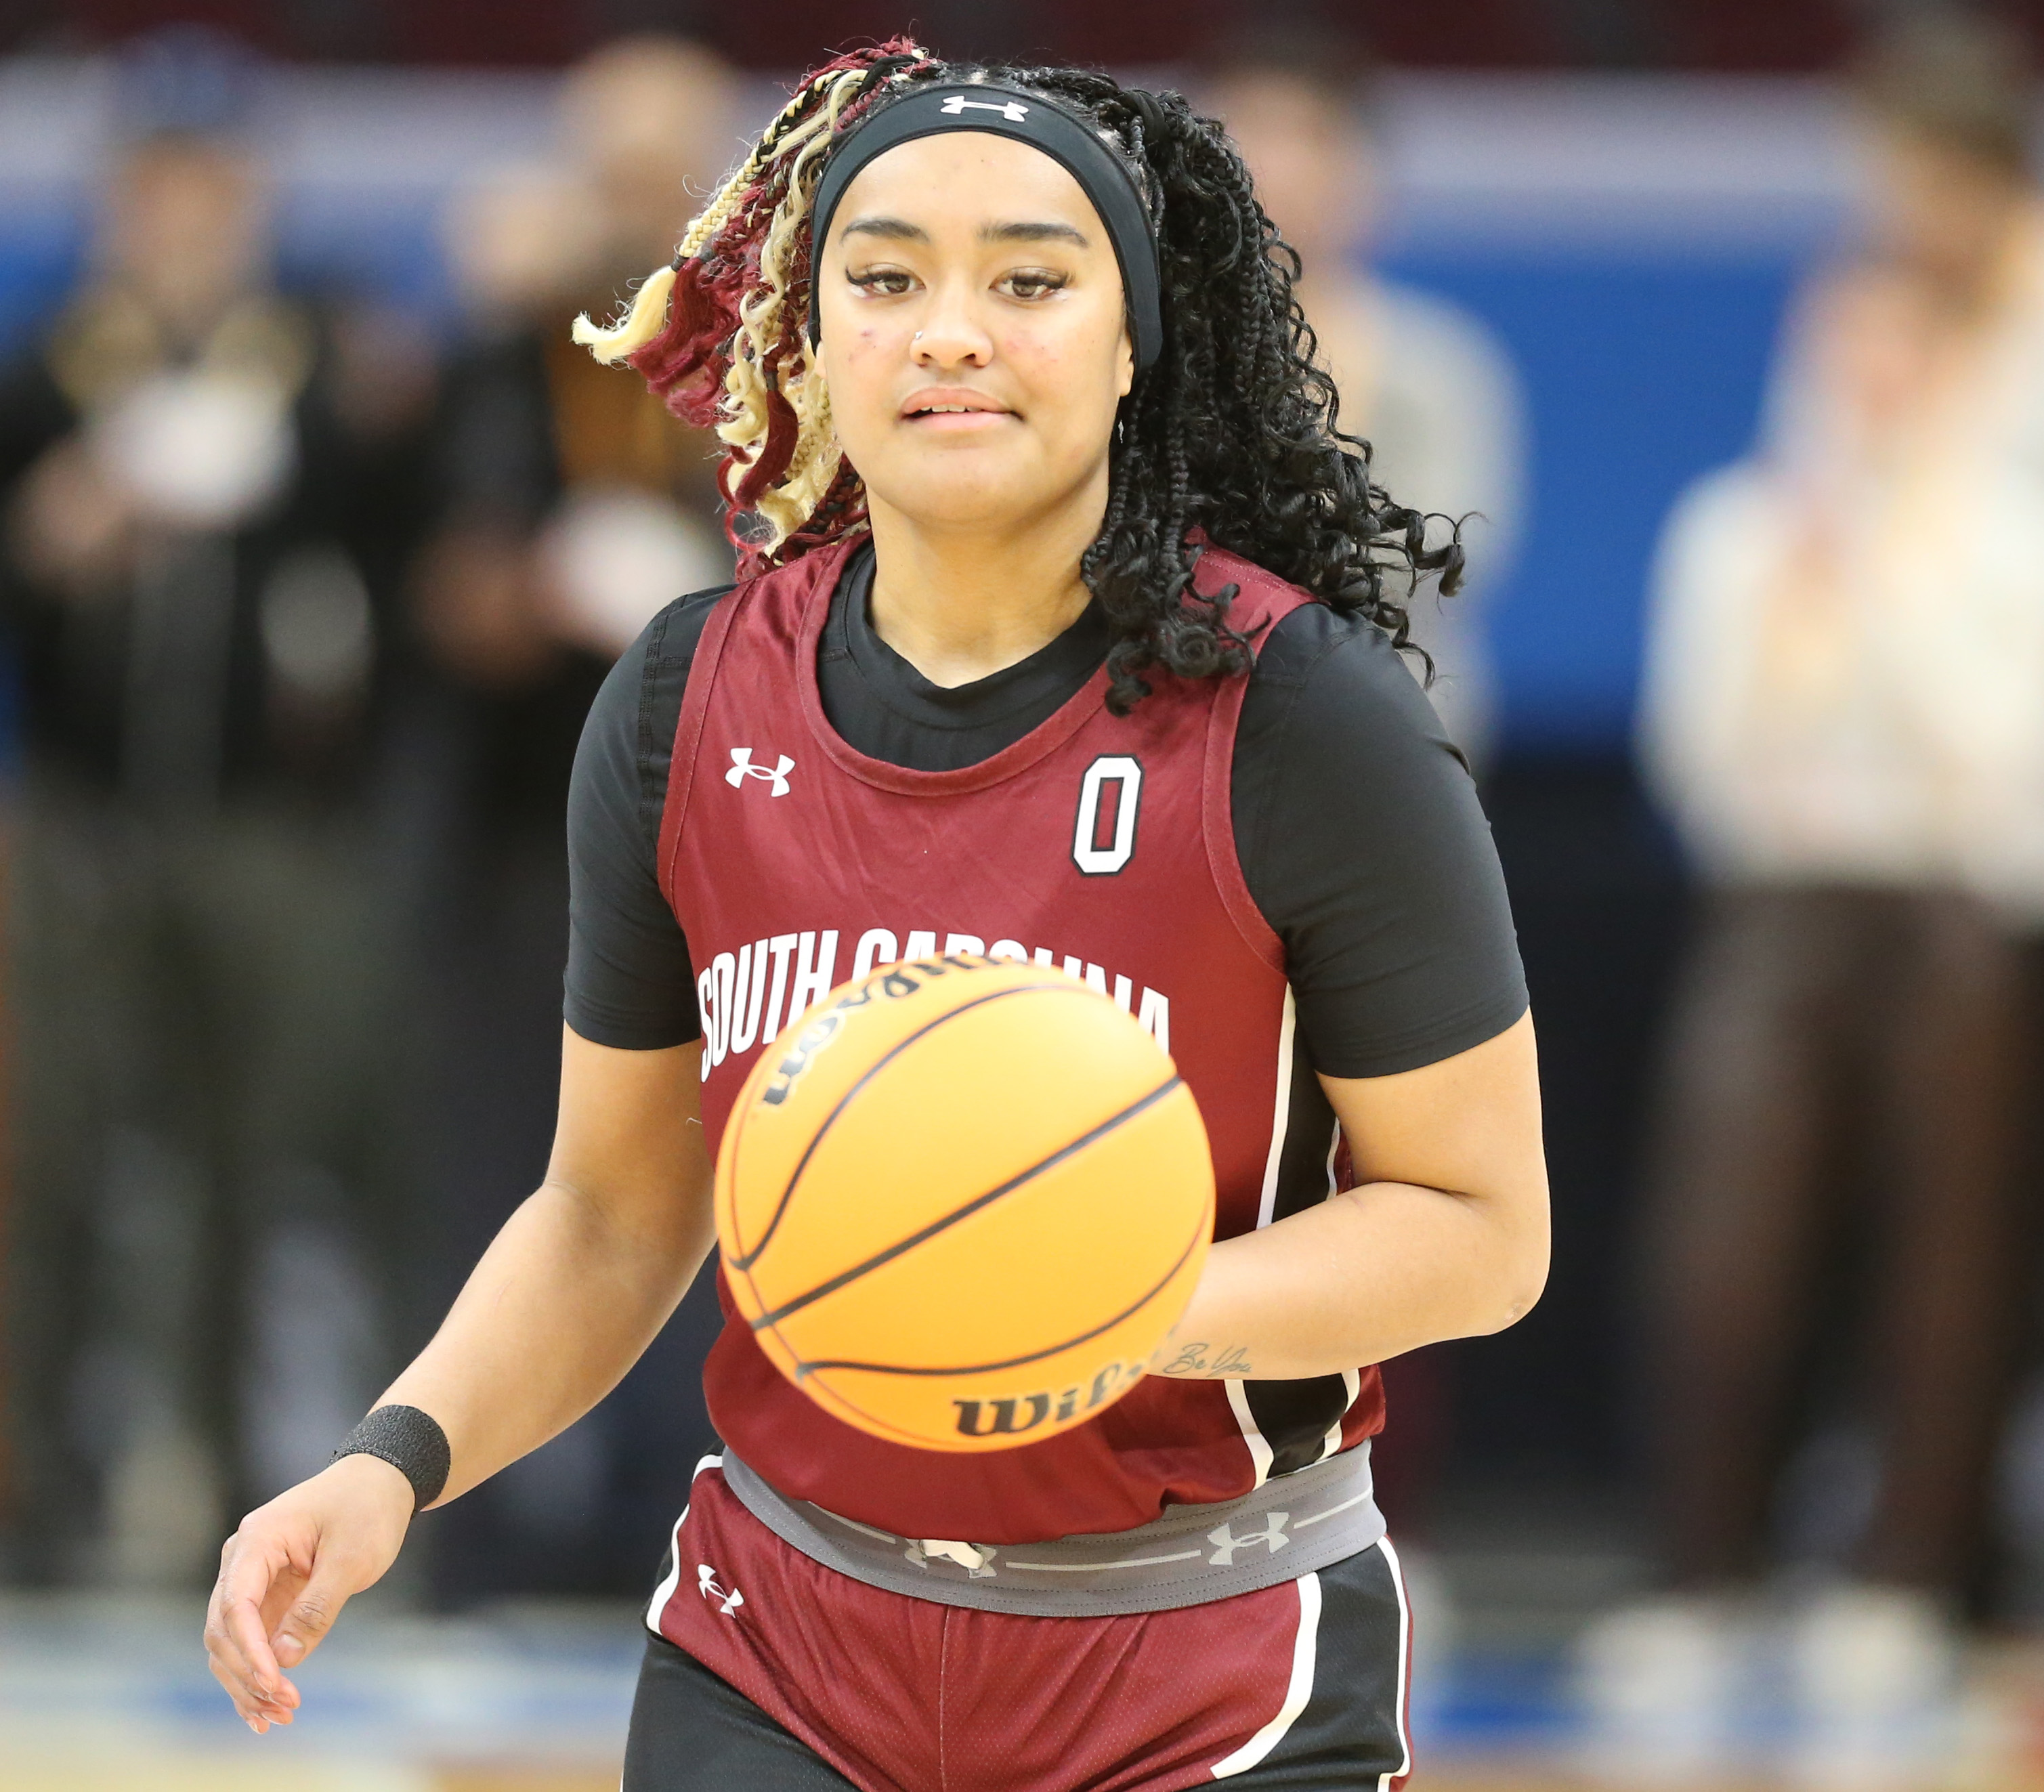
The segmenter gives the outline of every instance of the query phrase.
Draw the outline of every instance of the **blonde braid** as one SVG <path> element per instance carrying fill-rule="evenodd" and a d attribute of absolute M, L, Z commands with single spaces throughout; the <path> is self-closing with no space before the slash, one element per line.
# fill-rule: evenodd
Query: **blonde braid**
<path fill-rule="evenodd" d="M 654 364 L 674 352 L 661 346 L 678 279 L 690 262 L 703 260 L 720 285 L 749 260 L 757 272 L 736 297 L 736 327 L 710 362 L 724 371 L 714 427 L 728 450 L 725 494 L 732 496 L 732 475 L 774 454 L 763 490 L 743 492 L 768 527 L 766 540 L 744 542 L 747 560 L 770 560 L 812 517 L 845 471 L 831 417 L 828 390 L 801 319 L 791 316 L 790 300 L 807 286 L 813 304 L 811 209 L 815 189 L 847 108 L 871 91 L 876 71 L 869 60 L 846 60 L 805 81 L 687 230 L 673 263 L 647 275 L 624 315 L 607 327 L 578 317 L 572 336 L 607 365 L 628 360 L 651 348 Z M 933 65 L 926 54 L 903 42 L 882 48 L 897 60 L 882 79 L 896 84 Z M 747 229 L 761 227 L 755 260 L 746 255 Z M 693 418 L 697 399 L 668 401 Z M 651 379 L 663 379 L 643 356 L 636 363 Z M 699 327 L 685 308 L 680 332 Z M 842 527 L 848 513 L 841 501 L 832 505 Z M 704 365 L 700 356 L 668 367 Z"/>
<path fill-rule="evenodd" d="M 573 341 L 588 348 L 601 363 L 614 366 L 657 337 L 666 321 L 668 302 L 681 263 L 700 253 L 737 212 L 749 187 L 755 183 L 774 129 L 770 126 L 735 171 L 720 186 L 709 206 L 691 222 L 673 261 L 647 275 L 624 316 L 609 326 L 597 325 L 586 313 L 578 315 L 571 329 Z M 799 93 L 776 121 L 776 124 L 803 103 L 806 94 Z"/>
<path fill-rule="evenodd" d="M 805 330 L 794 333 L 798 365 L 785 364 L 784 325 L 789 291 L 811 271 L 802 264 L 814 256 L 807 238 L 811 202 L 843 106 L 864 82 L 863 71 L 845 71 L 831 79 L 822 114 L 790 140 L 786 192 L 774 210 L 760 257 L 761 284 L 740 304 L 740 325 L 724 384 L 730 416 L 717 432 L 743 461 L 753 461 L 766 444 L 770 384 L 785 398 L 797 418 L 797 436 L 788 468 L 778 482 L 759 496 L 756 506 L 773 533 L 763 548 L 770 555 L 805 522 L 834 478 L 841 455 L 831 424 L 827 388 Z"/>

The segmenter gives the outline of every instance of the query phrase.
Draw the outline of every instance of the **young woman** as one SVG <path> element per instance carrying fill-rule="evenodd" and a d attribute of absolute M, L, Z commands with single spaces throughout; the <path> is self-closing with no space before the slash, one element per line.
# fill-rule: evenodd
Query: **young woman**
<path fill-rule="evenodd" d="M 1290 290 L 1295 271 L 1223 133 L 1179 101 L 1077 72 L 949 68 L 901 42 L 837 60 L 806 81 L 617 329 L 583 334 L 722 433 L 744 559 L 740 584 L 673 605 L 618 666 L 589 724 L 571 809 L 574 887 L 560 1122 L 549 1175 L 488 1252 L 440 1333 L 326 1471 L 248 1517 L 229 1545 L 207 1630 L 215 1671 L 259 1732 L 298 1708 L 288 1674 L 395 1556 L 414 1509 L 455 1496 L 567 1425 L 611 1387 L 667 1317 L 711 1248 L 710 1162 L 740 1082 L 776 1028 L 849 975 L 945 951 L 1061 961 L 1118 997 L 1167 1044 L 1200 1102 L 1216 1152 L 1222 1241 L 1151 1375 L 1090 1425 L 991 1456 L 919 1452 L 850 1430 L 779 1378 L 737 1323 L 706 1371 L 724 1452 L 701 1466 L 659 1591 L 624 1777 L 632 1792 L 745 1788 L 1391 1785 L 1405 1775 L 1404 1600 L 1367 1474 L 1382 1357 L 1513 1322 L 1538 1297 L 1547 1251 L 1532 1036 L 1497 867 L 1467 777 L 1399 656 L 1411 579 L 1459 563 L 1369 483 L 1366 449 L 1344 436 Z"/>

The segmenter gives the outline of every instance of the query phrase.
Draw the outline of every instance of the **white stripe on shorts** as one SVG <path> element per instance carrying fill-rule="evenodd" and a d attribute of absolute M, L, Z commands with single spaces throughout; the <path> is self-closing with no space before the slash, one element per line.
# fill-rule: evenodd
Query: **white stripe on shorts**
<path fill-rule="evenodd" d="M 686 1505 L 675 1522 L 671 1539 L 672 1569 L 656 1589 L 647 1610 L 645 1627 L 658 1634 L 660 1617 L 667 1603 L 677 1590 L 683 1570 L 680 1534 L 690 1509 Z M 691 1481 L 711 1467 L 722 1468 L 722 1455 L 707 1455 L 700 1459 L 692 1475 Z"/>
<path fill-rule="evenodd" d="M 1409 1775 L 1412 1767 L 1412 1754 L 1407 1720 L 1411 1650 L 1411 1617 L 1401 1565 L 1395 1549 L 1387 1536 L 1377 1543 L 1389 1567 L 1397 1594 L 1399 1612 L 1399 1662 L 1397 1688 L 1396 1725 L 1402 1757 L 1398 1771 L 1380 1775 L 1377 1792 L 1390 1792 L 1394 1782 Z"/>
<path fill-rule="evenodd" d="M 1277 1747 L 1304 1709 L 1312 1690 L 1316 1657 L 1317 1632 L 1322 1602 L 1318 1573 L 1308 1573 L 1295 1582 L 1300 1598 L 1300 1613 L 1289 1682 L 1283 1702 L 1275 1716 L 1239 1748 L 1212 1766 L 1212 1776 L 1217 1779 L 1234 1776 L 1261 1763 Z"/>

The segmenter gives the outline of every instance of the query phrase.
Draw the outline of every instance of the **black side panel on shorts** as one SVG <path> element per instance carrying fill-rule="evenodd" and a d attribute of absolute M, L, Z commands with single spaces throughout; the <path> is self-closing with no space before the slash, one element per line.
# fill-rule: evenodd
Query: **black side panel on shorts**
<path fill-rule="evenodd" d="M 1410 1770 L 1403 1709 L 1408 1648 L 1401 1591 L 1385 1547 L 1377 1545 L 1319 1573 L 1322 1604 L 1312 1690 L 1306 1707 L 1270 1755 L 1254 1767 L 1218 1783 L 1247 1792 L 1375 1792 L 1383 1784 L 1398 1785 Z"/>
<path fill-rule="evenodd" d="M 663 1638 L 650 1635 L 632 1714 L 621 1792 L 859 1792 L 858 1787 L 728 1683 Z"/>

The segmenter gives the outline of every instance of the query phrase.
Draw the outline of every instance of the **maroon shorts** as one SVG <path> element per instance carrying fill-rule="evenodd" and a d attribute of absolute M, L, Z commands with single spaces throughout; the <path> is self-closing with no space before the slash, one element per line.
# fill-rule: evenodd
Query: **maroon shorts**
<path fill-rule="evenodd" d="M 866 1792 L 1161 1792 L 1222 1779 L 1243 1787 L 1391 1790 L 1411 1771 L 1404 1713 L 1410 1625 L 1395 1554 L 1387 1541 L 1297 1581 L 1199 1605 L 1131 1617 L 1031 1617 L 949 1605 L 874 1588 L 804 1556 L 752 1517 L 712 1467 L 697 1475 L 652 1617 L 657 1621 L 633 1713 L 623 1792 L 836 1792 L 847 1785 Z"/>

